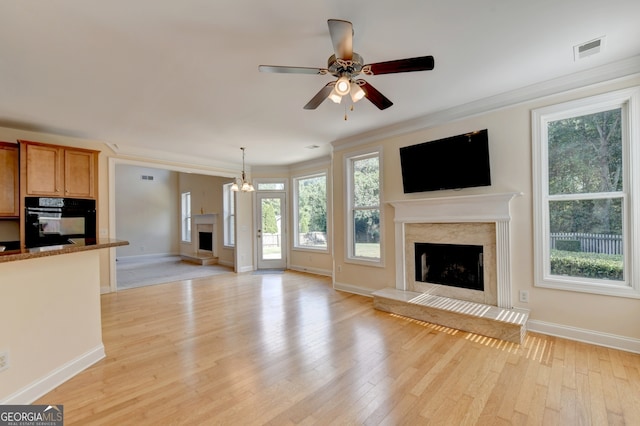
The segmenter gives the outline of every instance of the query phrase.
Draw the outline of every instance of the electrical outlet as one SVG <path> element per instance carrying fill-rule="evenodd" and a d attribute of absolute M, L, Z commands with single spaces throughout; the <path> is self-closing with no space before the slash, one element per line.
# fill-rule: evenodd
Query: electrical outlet
<path fill-rule="evenodd" d="M 519 298 L 520 302 L 524 303 L 528 303 L 529 301 L 529 291 L 524 290 L 520 290 L 519 294 Z"/>
<path fill-rule="evenodd" d="M 337 272 L 341 272 L 342 267 L 340 266 L 342 265 L 338 265 L 336 269 L 337 269 Z"/>
<path fill-rule="evenodd" d="M 9 361 L 8 352 L 0 352 L 0 372 L 9 368 Z"/>

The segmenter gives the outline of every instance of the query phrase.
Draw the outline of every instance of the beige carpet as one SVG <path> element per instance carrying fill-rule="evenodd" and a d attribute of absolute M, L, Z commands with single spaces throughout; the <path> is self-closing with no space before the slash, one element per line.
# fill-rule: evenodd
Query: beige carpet
<path fill-rule="evenodd" d="M 178 256 L 165 256 L 157 258 L 137 259 L 133 260 L 127 259 L 120 259 L 116 262 L 117 282 L 117 289 L 121 290 L 138 287 L 177 281 L 201 278 L 220 274 L 233 273 L 233 269 L 229 267 L 218 265 L 198 265 L 184 261 Z"/>

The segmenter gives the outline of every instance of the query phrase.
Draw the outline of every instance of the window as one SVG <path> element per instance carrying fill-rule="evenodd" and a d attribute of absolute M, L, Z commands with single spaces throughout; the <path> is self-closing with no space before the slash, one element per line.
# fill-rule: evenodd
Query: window
<path fill-rule="evenodd" d="M 538 286 L 613 295 L 639 297 L 638 272 L 633 270 L 631 259 L 640 242 L 638 230 L 640 210 L 638 203 L 638 175 L 640 149 L 638 149 L 638 113 L 640 89 L 629 89 L 540 109 L 533 112 L 535 255 L 535 279 Z"/>
<path fill-rule="evenodd" d="M 181 237 L 183 242 L 191 242 L 191 196 L 190 192 L 185 192 L 181 194 Z"/>
<path fill-rule="evenodd" d="M 285 190 L 285 184 L 282 182 L 258 182 L 257 185 L 257 189 L 260 191 L 281 191 Z"/>
<path fill-rule="evenodd" d="M 234 192 L 230 190 L 233 183 L 223 185 L 223 212 L 224 220 L 223 224 L 224 240 L 224 245 L 232 248 L 235 244 L 235 213 Z"/>
<path fill-rule="evenodd" d="M 382 180 L 380 164 L 381 150 L 357 154 L 345 158 L 346 180 L 347 187 L 345 192 L 347 197 L 346 204 L 348 210 L 346 227 L 347 231 L 347 258 L 352 261 L 382 266 L 382 251 L 381 206 L 381 184 Z"/>
<path fill-rule="evenodd" d="M 300 177 L 294 179 L 294 224 L 295 234 L 294 247 L 299 248 L 327 250 L 327 173 L 314 174 L 316 175 Z"/>

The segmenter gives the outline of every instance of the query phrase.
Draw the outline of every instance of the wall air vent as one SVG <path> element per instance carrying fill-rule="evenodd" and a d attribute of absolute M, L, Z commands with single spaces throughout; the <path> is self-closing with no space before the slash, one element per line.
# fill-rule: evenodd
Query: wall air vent
<path fill-rule="evenodd" d="M 601 52 L 604 47 L 605 37 L 603 36 L 598 38 L 588 41 L 579 45 L 574 46 L 574 62 L 579 60 L 593 55 Z"/>
<path fill-rule="evenodd" d="M 154 176 L 150 175 L 141 175 L 141 180 L 145 180 L 152 181 L 154 180 Z"/>

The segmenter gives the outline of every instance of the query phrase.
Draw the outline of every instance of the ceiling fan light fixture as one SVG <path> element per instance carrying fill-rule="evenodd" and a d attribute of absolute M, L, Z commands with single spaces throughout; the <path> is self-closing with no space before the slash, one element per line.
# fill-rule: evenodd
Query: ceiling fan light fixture
<path fill-rule="evenodd" d="M 338 94 L 335 89 L 329 94 L 328 98 L 335 103 L 338 104 L 341 102 L 342 96 Z"/>
<path fill-rule="evenodd" d="M 341 96 L 344 96 L 348 94 L 351 88 L 351 85 L 349 79 L 345 76 L 341 76 L 337 81 L 334 88 L 336 93 Z"/>
<path fill-rule="evenodd" d="M 352 81 L 351 86 L 350 93 L 352 101 L 355 103 L 362 99 L 365 95 L 365 94 L 364 90 L 360 87 L 360 85 Z"/>

